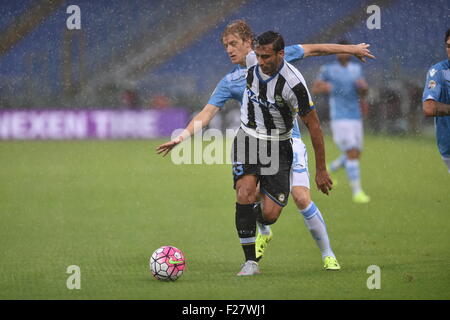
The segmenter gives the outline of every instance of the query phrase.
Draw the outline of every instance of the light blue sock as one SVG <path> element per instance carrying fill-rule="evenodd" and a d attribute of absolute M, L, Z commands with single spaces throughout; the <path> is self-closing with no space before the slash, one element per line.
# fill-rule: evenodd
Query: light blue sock
<path fill-rule="evenodd" d="M 353 195 L 354 195 L 362 191 L 360 177 L 360 169 L 359 160 L 357 159 L 348 159 L 345 163 L 345 167 L 348 178 L 352 189 Z"/>
<path fill-rule="evenodd" d="M 305 224 L 316 242 L 322 254 L 322 258 L 327 256 L 331 256 L 335 258 L 335 256 L 331 248 L 327 231 L 325 223 L 321 214 L 314 202 L 312 202 L 304 209 L 298 211 L 303 215 Z"/>
<path fill-rule="evenodd" d="M 346 163 L 347 158 L 346 154 L 341 154 L 339 157 L 330 163 L 330 169 L 333 173 L 334 172 L 345 166 L 345 161 Z"/>

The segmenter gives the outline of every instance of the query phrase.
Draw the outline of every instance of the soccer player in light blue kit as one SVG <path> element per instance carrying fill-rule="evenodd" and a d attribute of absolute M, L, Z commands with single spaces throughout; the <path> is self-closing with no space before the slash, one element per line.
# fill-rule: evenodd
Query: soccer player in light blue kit
<path fill-rule="evenodd" d="M 254 55 L 252 47 L 253 33 L 244 20 L 239 20 L 228 24 L 222 36 L 222 41 L 232 62 L 237 66 L 219 82 L 203 110 L 195 116 L 185 129 L 181 135 L 170 141 L 157 147 L 157 152 L 165 155 L 179 143 L 193 135 L 198 128 L 203 128 L 208 125 L 215 115 L 224 105 L 227 100 L 234 99 L 241 103 L 246 84 L 247 69 L 246 64 L 246 59 L 250 53 Z M 296 203 L 304 217 L 304 221 L 321 250 L 326 270 L 336 270 L 340 268 L 330 246 L 325 225 L 318 209 L 310 199 L 309 190 L 309 179 L 306 160 L 306 148 L 301 140 L 297 121 L 295 121 L 294 146 L 294 161 L 291 176 L 292 187 L 291 192 Z M 339 53 L 348 53 L 356 56 L 363 61 L 367 57 L 373 58 L 367 44 L 351 45 L 321 44 L 295 45 L 285 48 L 285 61 L 292 62 L 310 56 L 314 56 Z M 256 240 L 256 250 L 253 244 L 253 249 L 256 261 L 261 258 L 268 243 L 273 236 L 269 226 L 258 224 L 259 234 Z M 245 253 L 252 247 L 247 244 L 243 248 Z M 194 126 L 195 122 L 200 122 L 202 126 Z"/>
<path fill-rule="evenodd" d="M 337 54 L 338 61 L 324 65 L 320 70 L 318 78 L 313 85 L 312 90 L 313 94 L 330 94 L 330 110 L 331 128 L 334 141 L 341 151 L 341 155 L 328 166 L 332 174 L 341 168 L 345 168 L 352 189 L 353 197 L 353 201 L 357 203 L 366 203 L 370 201 L 370 197 L 366 195 L 361 186 L 360 169 L 360 159 L 363 142 L 363 127 L 360 106 L 360 98 L 362 99 L 367 95 L 368 87 L 363 75 L 361 65 L 350 61 L 351 56 L 347 54 Z M 338 43 L 344 44 L 349 42 L 343 40 Z"/>
<path fill-rule="evenodd" d="M 423 95 L 423 111 L 425 116 L 430 117 L 435 117 L 436 137 L 439 151 L 444 161 L 448 168 L 448 172 L 450 173 L 450 84 L 450 29 L 448 29 L 445 35 L 445 39 L 447 54 L 447 59 L 432 66 L 428 72 Z"/>

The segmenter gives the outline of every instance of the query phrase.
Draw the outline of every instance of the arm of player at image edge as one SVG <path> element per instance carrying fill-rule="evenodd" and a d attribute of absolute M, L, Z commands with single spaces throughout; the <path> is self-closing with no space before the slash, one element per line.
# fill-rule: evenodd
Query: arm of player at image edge
<path fill-rule="evenodd" d="M 422 99 L 423 103 L 422 106 L 424 115 L 427 117 L 433 117 L 450 116 L 450 105 L 440 102 L 444 85 L 447 80 L 443 77 L 442 70 L 436 70 L 434 65 L 427 73 L 427 76 L 424 90 Z"/>
<path fill-rule="evenodd" d="M 174 147 L 183 141 L 189 138 L 197 132 L 207 126 L 221 108 L 208 103 L 189 123 L 187 127 L 181 132 L 181 134 L 172 140 L 163 144 L 159 145 L 156 149 L 157 154 L 163 154 L 163 157 L 167 155 Z"/>
<path fill-rule="evenodd" d="M 316 168 L 316 175 L 315 179 L 318 189 L 322 191 L 323 193 L 328 195 L 330 190 L 332 190 L 332 185 L 333 183 L 327 171 L 326 166 L 325 151 L 325 147 L 322 130 L 321 131 L 320 122 L 316 111 L 317 110 L 313 109 L 306 114 L 299 116 L 307 128 L 310 134 L 311 140 L 314 150 L 315 154 Z"/>
<path fill-rule="evenodd" d="M 353 55 L 363 62 L 366 62 L 366 58 L 376 59 L 369 50 L 370 44 L 361 43 L 356 45 L 326 44 L 302 44 L 304 52 L 304 58 L 314 56 L 319 56 L 337 54 L 349 54 Z"/>
<path fill-rule="evenodd" d="M 423 112 L 426 117 L 446 116 L 450 116 L 450 105 L 446 104 L 430 99 L 423 101 Z"/>

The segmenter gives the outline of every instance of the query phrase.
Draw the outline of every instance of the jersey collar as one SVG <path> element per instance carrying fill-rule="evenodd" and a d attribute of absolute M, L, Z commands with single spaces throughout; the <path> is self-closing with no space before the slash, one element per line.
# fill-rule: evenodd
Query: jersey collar
<path fill-rule="evenodd" d="M 256 74 L 259 80 L 264 83 L 268 83 L 269 82 L 277 76 L 282 68 L 283 68 L 284 64 L 284 60 L 283 59 L 282 63 L 276 73 L 272 76 L 266 80 L 265 80 L 260 76 L 259 69 L 260 68 L 259 65 L 257 65 L 256 70 Z"/>

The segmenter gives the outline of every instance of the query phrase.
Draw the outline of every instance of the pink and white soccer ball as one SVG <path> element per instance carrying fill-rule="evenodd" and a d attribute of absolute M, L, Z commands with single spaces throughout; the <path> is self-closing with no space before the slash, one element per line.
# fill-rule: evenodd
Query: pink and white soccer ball
<path fill-rule="evenodd" d="M 163 246 L 154 251 L 154 252 L 150 258 L 150 268 L 153 276 L 158 280 L 173 281 L 177 280 L 183 273 L 185 269 L 185 259 L 183 253 L 178 248 L 171 246 Z"/>

